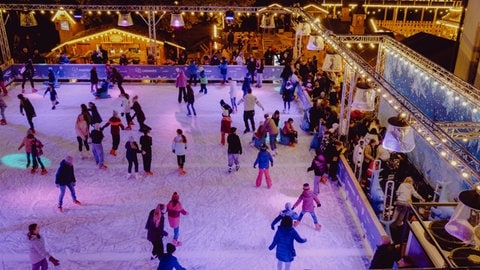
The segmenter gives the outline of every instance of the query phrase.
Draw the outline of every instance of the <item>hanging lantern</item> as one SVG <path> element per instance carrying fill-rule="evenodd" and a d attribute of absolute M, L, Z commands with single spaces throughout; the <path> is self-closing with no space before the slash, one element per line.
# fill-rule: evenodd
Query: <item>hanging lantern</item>
<path fill-rule="evenodd" d="M 274 16 L 267 13 L 267 14 L 262 15 L 262 18 L 260 26 L 262 28 L 268 29 L 272 29 L 275 28 L 275 23 Z"/>
<path fill-rule="evenodd" d="M 341 56 L 334 51 L 328 51 L 328 49 L 322 66 L 322 70 L 326 72 L 341 72 L 342 70 L 342 60 Z"/>
<path fill-rule="evenodd" d="M 309 40 L 306 47 L 308 51 L 309 50 L 315 51 L 319 50 L 323 50 L 324 48 L 324 41 L 322 37 L 318 35 L 313 35 L 309 37 Z"/>
<path fill-rule="evenodd" d="M 413 132 L 411 128 L 408 124 L 405 118 L 400 116 L 396 117 L 390 117 L 388 120 L 388 125 L 383 143 L 383 147 L 388 150 L 401 153 L 407 153 L 412 151 L 415 147 L 414 136 Z"/>
<path fill-rule="evenodd" d="M 448 222 L 445 226 L 445 230 L 451 235 L 461 240 L 467 244 L 475 245 L 478 240 L 478 232 L 480 225 L 480 197 L 479 190 L 477 185 L 476 189 L 463 191 L 458 196 L 459 201 L 456 207 L 452 216 Z"/>
<path fill-rule="evenodd" d="M 179 13 L 172 13 L 171 16 L 170 26 L 173 27 L 183 27 L 185 24 L 182 15 Z"/>
<path fill-rule="evenodd" d="M 38 24 L 33 12 L 21 12 L 20 15 L 20 26 L 23 27 L 33 27 L 38 25 Z"/>
<path fill-rule="evenodd" d="M 368 84 L 363 82 L 360 82 L 356 84 L 356 89 L 353 101 L 351 106 L 353 110 L 354 109 L 361 111 L 372 111 L 376 108 L 374 107 L 375 103 L 375 92 Z"/>
<path fill-rule="evenodd" d="M 118 17 L 118 20 L 117 25 L 120 26 L 125 27 L 132 26 L 133 24 L 133 22 L 130 11 L 126 13 L 120 13 Z"/>

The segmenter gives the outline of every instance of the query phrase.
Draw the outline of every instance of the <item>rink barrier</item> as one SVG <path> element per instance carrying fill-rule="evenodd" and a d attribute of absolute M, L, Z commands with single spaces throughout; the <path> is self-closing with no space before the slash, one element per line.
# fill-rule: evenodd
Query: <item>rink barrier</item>
<path fill-rule="evenodd" d="M 380 222 L 362 188 L 356 178 L 354 173 L 350 167 L 348 162 L 345 157 L 341 154 L 338 171 L 338 180 L 344 189 L 341 189 L 344 193 L 346 203 L 348 204 L 353 211 L 352 216 L 356 224 L 359 233 L 364 243 L 368 244 L 367 250 L 371 250 L 371 255 L 381 241 L 381 236 L 387 234 L 383 226 Z"/>
<path fill-rule="evenodd" d="M 106 79 L 105 64 L 34 64 L 35 73 L 33 79 L 36 81 L 41 81 L 48 80 L 48 70 L 50 67 L 57 76 L 58 81 L 62 82 L 79 82 L 83 81 L 90 82 L 90 70 L 95 65 L 99 79 Z M 190 75 L 186 66 L 182 65 L 161 66 L 153 65 L 129 65 L 125 66 L 117 65 L 110 65 L 117 68 L 122 75 L 125 82 L 155 82 L 162 81 L 171 82 L 176 80 L 177 72 L 178 69 L 183 69 L 187 77 Z M 24 66 L 21 64 L 15 64 L 4 69 L 4 80 L 6 84 L 23 79 L 19 70 Z M 280 75 L 284 66 L 265 66 L 263 76 L 263 82 L 271 82 L 281 80 Z M 230 77 L 234 80 L 243 81 L 247 73 L 247 69 L 245 65 L 230 65 L 227 70 L 227 78 Z M 209 82 L 219 82 L 223 80 L 223 76 L 220 74 L 220 70 L 218 66 L 204 65 L 203 67 L 206 75 Z"/>

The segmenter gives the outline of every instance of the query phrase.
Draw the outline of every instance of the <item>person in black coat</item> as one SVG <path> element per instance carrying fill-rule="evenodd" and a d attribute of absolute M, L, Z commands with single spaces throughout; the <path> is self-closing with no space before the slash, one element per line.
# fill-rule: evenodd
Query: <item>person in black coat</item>
<path fill-rule="evenodd" d="M 33 93 L 37 92 L 37 91 L 34 86 L 33 75 L 34 77 L 34 69 L 31 58 L 25 62 L 24 66 L 21 70 L 22 80 L 22 93 L 25 93 L 25 89 L 24 87 L 27 80 L 29 80 L 30 84 L 31 84 L 32 92 Z"/>
<path fill-rule="evenodd" d="M 236 133 L 236 127 L 231 127 L 230 130 L 231 133 L 227 136 L 227 140 L 228 148 L 227 152 L 228 154 L 228 167 L 229 167 L 228 171 L 229 173 L 233 171 L 233 164 L 237 165 L 236 166 L 236 171 L 238 171 L 240 167 L 239 162 L 239 157 L 242 153 L 242 147 L 241 142 L 239 137 Z"/>
<path fill-rule="evenodd" d="M 56 186 L 60 189 L 60 195 L 59 197 L 58 208 L 61 213 L 63 210 L 62 206 L 66 188 L 69 188 L 74 204 L 81 205 L 80 201 L 78 201 L 76 196 L 75 189 L 76 179 L 74 174 L 73 159 L 71 156 L 67 156 L 64 160 L 62 160 L 58 169 L 57 169 L 55 182 Z"/>
<path fill-rule="evenodd" d="M 36 116 L 35 110 L 31 102 L 21 94 L 18 94 L 17 97 L 20 101 L 20 112 L 22 115 L 26 115 L 27 120 L 31 129 L 34 134 L 35 132 L 33 121 L 33 117 L 37 117 Z"/>
<path fill-rule="evenodd" d="M 93 102 L 89 102 L 88 105 L 89 106 L 88 111 L 92 112 L 91 113 L 91 120 L 90 125 L 94 126 L 97 122 L 99 125 L 102 121 L 102 119 L 95 104 Z"/>
<path fill-rule="evenodd" d="M 144 134 L 140 138 L 140 143 L 142 154 L 143 162 L 143 166 L 145 173 L 146 176 L 154 175 L 151 171 L 152 151 L 152 138 L 149 134 L 149 130 L 144 130 Z"/>
<path fill-rule="evenodd" d="M 113 80 L 116 82 L 121 94 L 118 96 L 123 96 L 125 95 L 125 91 L 122 85 L 124 80 L 123 75 L 119 72 L 117 68 L 113 67 L 112 70 L 112 71 Z"/>
<path fill-rule="evenodd" d="M 134 166 L 135 173 L 135 177 L 136 179 L 140 179 L 141 177 L 138 173 L 138 162 L 137 153 L 141 153 L 141 151 L 138 145 L 135 141 L 133 136 L 130 136 L 129 141 L 127 141 L 125 145 L 126 151 L 126 158 L 128 162 L 128 171 L 127 178 L 130 178 L 131 174 L 132 166 Z"/>
<path fill-rule="evenodd" d="M 145 227 L 147 231 L 147 240 L 151 242 L 153 247 L 152 250 L 152 255 L 151 259 L 157 258 L 160 260 L 164 254 L 163 237 L 168 235 L 168 233 L 164 231 L 164 224 L 165 220 L 164 216 L 165 212 L 165 204 L 158 204 L 155 209 L 152 209 L 149 214 Z"/>
<path fill-rule="evenodd" d="M 384 234 L 381 238 L 381 244 L 377 248 L 372 259 L 369 269 L 392 269 L 395 261 L 398 261 L 401 257 L 399 245 L 395 245 L 391 243 L 391 238 Z"/>
<path fill-rule="evenodd" d="M 97 71 L 95 66 L 93 66 L 90 71 L 90 77 L 91 89 L 91 93 L 98 92 L 98 84 L 99 80 Z"/>
<path fill-rule="evenodd" d="M 132 108 L 134 111 L 134 115 L 132 116 L 132 120 L 136 117 L 140 127 L 140 130 L 138 131 L 142 132 L 146 130 L 150 131 L 151 129 L 152 128 L 145 124 L 146 117 L 139 103 L 138 102 L 138 96 L 134 96 L 133 99 L 133 103 Z"/>

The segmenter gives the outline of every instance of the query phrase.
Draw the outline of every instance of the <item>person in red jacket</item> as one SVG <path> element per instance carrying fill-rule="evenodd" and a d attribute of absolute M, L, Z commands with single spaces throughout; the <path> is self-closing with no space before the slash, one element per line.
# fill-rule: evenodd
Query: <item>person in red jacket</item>
<path fill-rule="evenodd" d="M 110 152 L 110 155 L 116 156 L 117 155 L 117 151 L 120 141 L 120 127 L 123 131 L 125 128 L 123 124 L 122 124 L 121 120 L 118 115 L 118 112 L 114 110 L 112 116 L 105 125 L 101 128 L 102 130 L 107 127 L 109 126 L 111 127 L 112 143 L 112 148 Z"/>

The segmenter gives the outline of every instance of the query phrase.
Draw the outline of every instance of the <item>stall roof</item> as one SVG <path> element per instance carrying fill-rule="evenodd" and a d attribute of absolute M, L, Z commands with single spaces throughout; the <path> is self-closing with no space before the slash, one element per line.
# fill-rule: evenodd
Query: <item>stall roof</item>
<path fill-rule="evenodd" d="M 133 33 L 123 30 L 115 28 L 111 28 L 106 30 L 97 32 L 93 34 L 78 37 L 63 43 L 59 45 L 52 49 L 52 51 L 55 51 L 67 45 L 71 45 L 73 44 L 86 42 L 101 36 L 107 36 L 111 35 L 118 34 L 129 36 L 147 42 L 149 39 L 149 37 Z M 185 47 L 183 47 L 177 44 L 171 42 L 165 41 L 160 41 L 156 40 L 155 42 L 158 44 L 163 45 L 166 43 L 172 46 L 176 47 L 180 49 L 185 50 Z"/>

